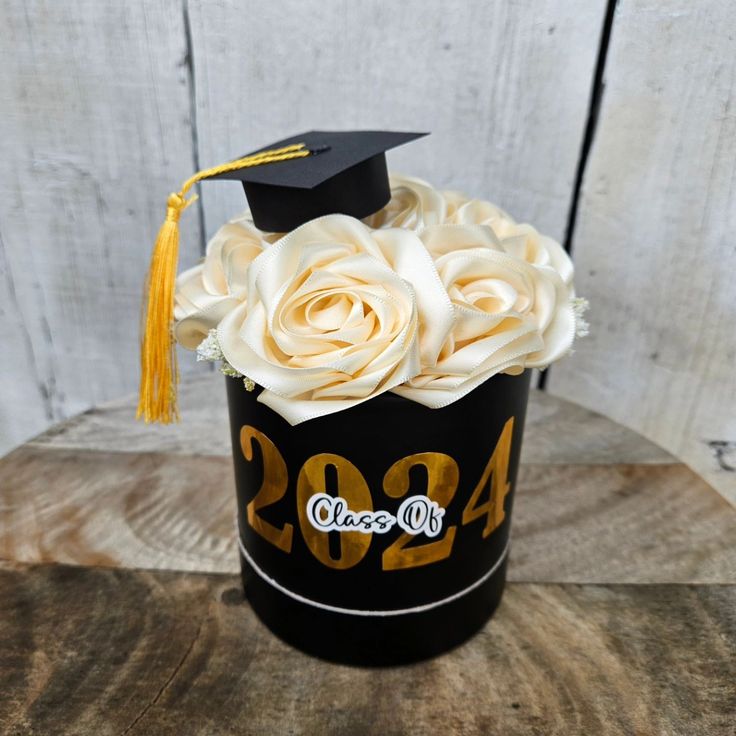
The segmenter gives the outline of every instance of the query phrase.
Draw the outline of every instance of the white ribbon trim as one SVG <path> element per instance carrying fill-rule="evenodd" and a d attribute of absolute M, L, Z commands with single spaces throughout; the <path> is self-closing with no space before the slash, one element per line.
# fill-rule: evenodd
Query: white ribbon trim
<path fill-rule="evenodd" d="M 249 564 L 261 578 L 282 593 L 299 602 L 331 612 L 360 616 L 371 616 L 384 617 L 418 613 L 436 608 L 458 599 L 471 592 L 489 579 L 497 570 L 504 560 L 508 553 L 510 544 L 510 538 L 507 542 L 499 558 L 490 570 L 470 585 L 458 592 L 442 599 L 429 603 L 409 608 L 386 610 L 370 610 L 346 608 L 322 603 L 305 597 L 286 588 L 265 573 L 255 562 L 246 549 L 238 533 L 238 544 L 241 552 Z"/>

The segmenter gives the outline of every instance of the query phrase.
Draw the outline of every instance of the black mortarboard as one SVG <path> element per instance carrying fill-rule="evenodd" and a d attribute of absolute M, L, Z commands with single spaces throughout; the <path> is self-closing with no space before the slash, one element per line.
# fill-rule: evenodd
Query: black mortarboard
<path fill-rule="evenodd" d="M 307 156 L 241 168 L 207 177 L 212 180 L 227 179 L 242 181 L 255 226 L 265 231 L 282 232 L 291 230 L 307 221 L 326 214 L 341 213 L 363 218 L 381 209 L 391 199 L 385 155 L 385 151 L 428 134 L 418 133 L 378 131 L 311 131 L 273 143 L 246 156 L 302 143 L 309 152 Z"/>

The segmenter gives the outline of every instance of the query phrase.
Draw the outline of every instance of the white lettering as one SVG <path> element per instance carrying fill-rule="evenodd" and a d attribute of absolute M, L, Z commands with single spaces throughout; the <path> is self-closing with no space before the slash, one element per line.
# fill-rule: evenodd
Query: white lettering
<path fill-rule="evenodd" d="M 442 519 L 446 511 L 437 503 L 424 496 L 417 495 L 410 497 L 403 501 L 398 511 L 397 518 L 398 525 L 409 534 L 415 535 L 423 533 L 430 537 L 436 537 L 442 528 Z"/>
<path fill-rule="evenodd" d="M 348 509 L 346 501 L 340 497 L 335 498 L 325 493 L 316 493 L 309 498 L 306 509 L 307 518 L 313 527 L 321 531 L 357 531 L 363 533 L 387 533 L 396 523 L 406 532 L 412 535 L 425 534 L 430 537 L 436 537 L 441 530 L 445 510 L 436 502 L 424 496 L 417 495 L 406 498 L 400 506 L 396 516 L 382 510 L 376 511 L 363 510 L 355 511 Z"/>

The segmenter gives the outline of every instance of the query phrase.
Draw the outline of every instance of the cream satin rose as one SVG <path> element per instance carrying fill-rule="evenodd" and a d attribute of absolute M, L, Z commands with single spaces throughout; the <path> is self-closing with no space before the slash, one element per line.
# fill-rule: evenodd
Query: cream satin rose
<path fill-rule="evenodd" d="M 175 338 L 185 348 L 194 349 L 206 338 L 210 330 L 216 327 L 226 315 L 246 298 L 248 269 L 250 264 L 263 250 L 267 243 L 262 232 L 246 219 L 241 217 L 222 226 L 208 243 L 204 261 L 178 276 L 175 298 Z"/>
<path fill-rule="evenodd" d="M 551 267 L 534 265 L 509 253 L 490 227 L 469 225 L 441 225 L 424 229 L 421 238 L 429 252 L 433 255 L 438 273 L 452 302 L 455 315 L 454 325 L 434 365 L 423 364 L 422 372 L 394 390 L 398 394 L 433 408 L 439 408 L 455 401 L 492 376 L 501 372 L 518 373 L 526 368 L 547 366 L 569 350 L 574 339 L 576 321 L 569 290 L 557 272 Z"/>
<path fill-rule="evenodd" d="M 440 191 L 424 180 L 399 174 L 390 174 L 391 198 L 387 205 L 376 213 L 364 219 L 363 222 L 373 228 L 399 227 L 419 232 L 425 227 L 443 223 L 462 224 L 480 224 L 502 227 L 515 224 L 513 218 L 500 208 L 486 201 L 469 198 L 461 192 L 448 190 Z"/>
<path fill-rule="evenodd" d="M 391 200 L 383 209 L 363 221 L 372 228 L 399 227 L 420 232 L 426 227 L 439 224 L 478 225 L 490 226 L 500 239 L 504 250 L 534 265 L 552 267 L 558 272 L 565 283 L 572 284 L 573 266 L 568 255 L 557 241 L 539 233 L 530 225 L 516 223 L 512 216 L 489 201 L 471 198 L 461 192 L 450 190 L 438 191 L 424 180 L 393 173 L 390 178 L 391 190 Z"/>
<path fill-rule="evenodd" d="M 571 286 L 574 272 L 574 268 L 571 259 L 562 246 L 552 238 L 543 235 L 530 225 L 526 224 L 510 224 L 492 228 L 500 239 L 500 244 L 504 251 L 526 262 L 539 267 L 548 267 L 555 271 L 567 286 Z"/>
<path fill-rule="evenodd" d="M 491 227 L 494 233 L 500 240 L 501 248 L 508 253 L 526 262 L 536 266 L 548 266 L 555 270 L 567 285 L 571 285 L 573 274 L 573 265 L 568 255 L 559 243 L 552 238 L 542 235 L 532 225 L 516 223 L 510 215 L 490 202 L 469 198 L 460 192 L 444 191 L 442 194 L 447 204 L 445 223 L 469 225 L 483 225 Z"/>
<path fill-rule="evenodd" d="M 442 222 L 451 224 L 486 225 L 500 231 L 515 224 L 513 218 L 503 210 L 490 202 L 483 200 L 469 198 L 461 192 L 447 190 L 441 192 L 446 204 L 445 216 Z"/>
<path fill-rule="evenodd" d="M 438 224 L 445 220 L 447 204 L 442 193 L 436 190 L 427 182 L 418 178 L 395 174 L 390 175 L 391 198 L 387 206 L 362 221 L 373 229 L 397 227 L 418 232 L 426 226 Z"/>
<path fill-rule="evenodd" d="M 225 359 L 235 369 L 265 388 L 258 398 L 293 424 L 351 407 L 401 385 L 419 373 L 423 364 L 434 365 L 452 327 L 455 313 L 428 252 L 416 233 L 401 229 L 372 230 L 358 220 L 344 215 L 331 215 L 306 223 L 264 250 L 248 267 L 247 300 L 232 308 L 220 323 L 216 334 Z"/>

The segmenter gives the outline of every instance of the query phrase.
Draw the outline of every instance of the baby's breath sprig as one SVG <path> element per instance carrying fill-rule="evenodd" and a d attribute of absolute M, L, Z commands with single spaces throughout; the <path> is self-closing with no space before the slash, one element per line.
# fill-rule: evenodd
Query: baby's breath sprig
<path fill-rule="evenodd" d="M 575 318 L 576 332 L 576 337 L 584 337 L 588 335 L 590 326 L 588 321 L 585 319 L 585 315 L 589 307 L 589 302 L 587 299 L 580 297 L 574 297 L 571 301 Z"/>
<path fill-rule="evenodd" d="M 243 378 L 244 387 L 249 392 L 255 390 L 255 382 L 235 369 L 226 359 L 219 344 L 217 334 L 217 330 L 213 328 L 209 330 L 207 337 L 200 343 L 196 350 L 197 356 L 197 361 L 220 362 L 219 371 L 226 376 L 234 378 Z"/>
<path fill-rule="evenodd" d="M 234 368 L 225 360 L 223 360 L 220 366 L 220 372 L 224 375 L 235 378 L 242 378 L 243 374 L 238 371 Z"/>
<path fill-rule="evenodd" d="M 196 347 L 197 361 L 205 361 L 214 362 L 225 359 L 219 344 L 216 329 L 210 329 L 206 338 Z"/>

